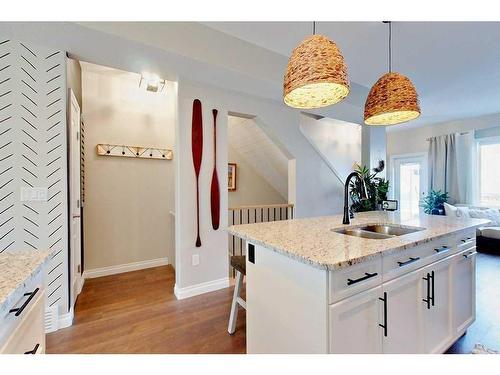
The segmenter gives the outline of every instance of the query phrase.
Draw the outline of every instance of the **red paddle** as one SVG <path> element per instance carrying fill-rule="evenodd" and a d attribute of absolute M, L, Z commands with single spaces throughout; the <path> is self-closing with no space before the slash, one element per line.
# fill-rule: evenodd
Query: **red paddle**
<path fill-rule="evenodd" d="M 199 99 L 195 99 L 193 102 L 192 125 L 192 150 L 193 162 L 196 178 L 196 190 L 197 198 L 196 196 L 197 210 L 196 214 L 197 216 L 197 230 L 196 247 L 201 247 L 200 231 L 200 227 L 199 223 L 200 221 L 199 198 L 199 177 L 202 159 L 203 141 L 202 109 L 201 103 Z"/>
<path fill-rule="evenodd" d="M 220 208 L 220 197 L 219 184 L 217 172 L 216 161 L 216 120 L 218 112 L 215 108 L 212 111 L 213 115 L 214 129 L 213 134 L 214 132 L 214 166 L 211 184 L 211 194 L 210 198 L 211 202 L 211 208 L 212 226 L 215 231 L 219 228 Z"/>

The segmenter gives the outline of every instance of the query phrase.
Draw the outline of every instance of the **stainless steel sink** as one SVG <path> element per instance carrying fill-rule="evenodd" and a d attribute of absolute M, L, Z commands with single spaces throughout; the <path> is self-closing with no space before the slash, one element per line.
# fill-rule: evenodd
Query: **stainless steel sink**
<path fill-rule="evenodd" d="M 334 230 L 334 232 L 347 235 L 364 238 L 371 239 L 385 239 L 408 234 L 424 230 L 424 228 L 420 228 L 402 227 L 389 224 L 377 225 L 370 225 L 359 227 L 350 227 L 338 229 Z"/>

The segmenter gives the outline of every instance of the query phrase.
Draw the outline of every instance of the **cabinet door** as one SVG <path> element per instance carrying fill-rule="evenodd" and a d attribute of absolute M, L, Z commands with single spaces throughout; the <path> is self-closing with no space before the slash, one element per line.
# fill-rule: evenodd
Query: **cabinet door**
<path fill-rule="evenodd" d="M 422 275 L 421 270 L 417 270 L 383 284 L 383 290 L 386 294 L 387 302 L 386 314 L 387 330 L 383 338 L 383 353 L 408 353 L 410 354 L 423 352 L 422 318 L 422 292 L 421 294 Z"/>
<path fill-rule="evenodd" d="M 330 353 L 369 353 L 382 353 L 382 343 L 383 329 L 379 325 L 383 320 L 382 312 L 383 302 L 378 298 L 382 297 L 382 287 L 380 286 L 357 294 L 334 304 L 330 306 Z"/>
<path fill-rule="evenodd" d="M 476 313 L 475 308 L 476 272 L 476 256 L 475 247 L 453 256 L 451 267 L 452 293 L 452 325 L 455 334 L 461 334 L 474 322 Z"/>
<path fill-rule="evenodd" d="M 451 306 L 451 264 L 452 258 L 446 258 L 446 259 L 430 265 L 422 269 L 422 281 L 421 286 L 423 299 L 429 299 L 429 304 L 422 300 L 423 307 L 424 343 L 424 347 L 425 353 L 440 353 L 446 350 L 452 337 Z"/>

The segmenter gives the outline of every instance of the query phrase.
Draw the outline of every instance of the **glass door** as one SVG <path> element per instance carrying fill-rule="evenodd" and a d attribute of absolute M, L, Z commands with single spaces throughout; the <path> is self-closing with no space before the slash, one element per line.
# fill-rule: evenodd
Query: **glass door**
<path fill-rule="evenodd" d="M 420 209 L 420 202 L 427 192 L 427 159 L 426 155 L 413 155 L 409 156 L 401 156 L 393 159 L 393 181 L 394 197 L 399 201 L 399 208 L 402 216 L 409 217 L 414 217 L 418 216 Z"/>

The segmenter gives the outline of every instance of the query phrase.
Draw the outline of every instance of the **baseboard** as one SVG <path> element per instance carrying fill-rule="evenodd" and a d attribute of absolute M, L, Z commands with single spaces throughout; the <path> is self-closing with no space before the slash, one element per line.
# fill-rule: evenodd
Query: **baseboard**
<path fill-rule="evenodd" d="M 58 329 L 64 328 L 68 327 L 72 325 L 74 316 L 74 312 L 73 307 L 72 307 L 69 312 L 65 314 L 61 314 L 59 317 L 58 325 Z"/>
<path fill-rule="evenodd" d="M 144 269 L 161 266 L 168 265 L 168 259 L 167 257 L 161 258 L 131 263 L 119 265 L 100 268 L 85 270 L 83 274 L 83 279 L 93 278 L 111 275 Z"/>
<path fill-rule="evenodd" d="M 64 314 L 59 315 L 58 310 L 58 305 L 50 307 L 45 309 L 45 332 L 48 333 L 54 332 L 60 329 L 68 327 L 72 325 L 74 314 L 73 308 L 71 308 L 69 312 Z"/>
<path fill-rule="evenodd" d="M 230 286 L 229 277 L 224 278 L 220 279 L 202 283 L 187 287 L 182 288 L 178 288 L 177 283 L 174 287 L 174 294 L 178 300 L 187 298 L 210 292 L 229 287 Z"/>
<path fill-rule="evenodd" d="M 79 276 L 77 281 L 78 285 L 78 289 L 77 292 L 78 296 L 80 294 L 82 290 L 84 285 L 85 279 L 82 274 L 82 276 Z"/>

